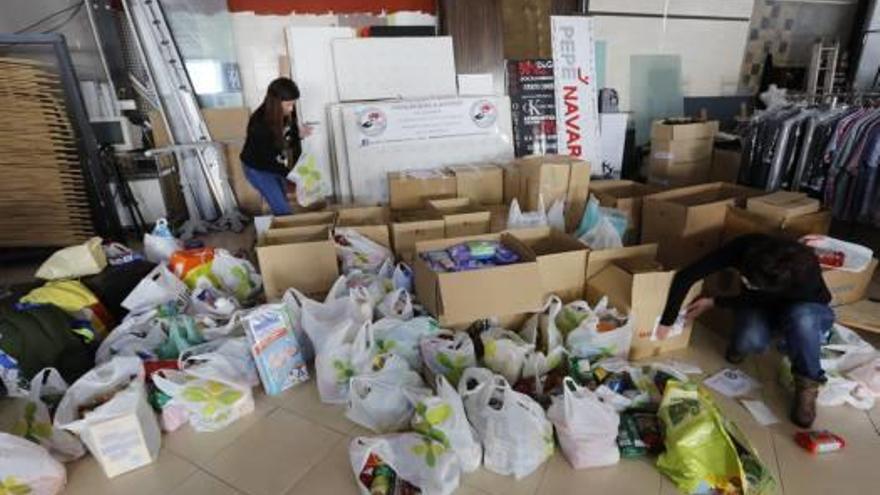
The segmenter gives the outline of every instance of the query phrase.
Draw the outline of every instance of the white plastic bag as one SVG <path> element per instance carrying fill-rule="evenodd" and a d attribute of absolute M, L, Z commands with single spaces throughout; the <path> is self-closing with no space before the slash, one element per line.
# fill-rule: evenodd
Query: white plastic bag
<path fill-rule="evenodd" d="M 342 227 L 334 229 L 334 238 L 338 256 L 341 260 L 342 272 L 347 274 L 355 270 L 366 272 L 376 273 L 389 260 L 394 258 L 389 249 L 375 242 L 351 228 Z"/>
<path fill-rule="evenodd" d="M 566 347 L 573 356 L 580 358 L 587 358 L 593 361 L 603 357 L 617 357 L 625 359 L 629 353 L 633 333 L 632 318 L 621 315 L 613 308 L 608 308 L 607 297 L 603 297 L 599 302 L 594 310 L 590 311 L 588 305 L 581 300 L 567 305 L 575 310 L 588 312 L 590 316 L 582 320 L 578 326 L 566 336 Z M 625 319 L 626 322 L 617 328 L 609 331 L 600 331 L 600 326 L 603 318 L 608 318 L 614 321 L 619 321 Z"/>
<path fill-rule="evenodd" d="M 856 381 L 833 375 L 829 375 L 826 383 L 820 387 L 816 403 L 820 406 L 825 407 L 834 407 L 846 404 L 860 410 L 869 410 L 873 408 L 875 404 L 875 398 L 872 392 L 860 383 Z"/>
<path fill-rule="evenodd" d="M 412 369 L 418 371 L 422 369 L 423 363 L 420 354 L 420 340 L 425 336 L 436 334 L 440 330 L 438 322 L 433 317 L 418 317 L 405 321 L 394 318 L 383 318 L 372 325 L 372 330 L 377 348 L 380 353 L 389 352 L 403 357 L 409 364 Z"/>
<path fill-rule="evenodd" d="M 38 269 L 35 276 L 40 279 L 47 280 L 54 280 L 68 278 L 77 278 L 99 273 L 107 266 L 107 260 L 102 245 L 102 238 L 94 237 L 84 243 L 64 248 L 53 253 Z"/>
<path fill-rule="evenodd" d="M 544 207 L 543 198 L 539 195 L 538 210 L 530 212 L 522 212 L 517 198 L 512 200 L 508 214 L 508 219 L 507 228 L 511 230 L 541 227 L 549 225 L 549 220 Z"/>
<path fill-rule="evenodd" d="M 409 320 L 413 318 L 414 312 L 412 298 L 411 294 L 404 289 L 397 289 L 388 293 L 376 307 L 376 313 L 379 318 L 383 318 L 388 317 L 403 320 Z"/>
<path fill-rule="evenodd" d="M 161 264 L 167 263 L 172 254 L 183 247 L 181 242 L 172 236 L 167 220 L 161 217 L 156 223 L 152 233 L 148 233 L 144 235 L 143 244 L 145 256 L 150 262 Z"/>
<path fill-rule="evenodd" d="M 287 175 L 287 179 L 296 185 L 296 195 L 297 201 L 301 206 L 308 207 L 325 199 L 331 192 L 328 184 L 321 175 L 321 171 L 317 166 L 315 158 L 313 154 L 307 152 L 303 152 L 291 172 Z"/>
<path fill-rule="evenodd" d="M 165 264 L 159 264 L 143 279 L 137 285 L 121 303 L 122 307 L 133 313 L 137 313 L 150 310 L 165 303 L 174 302 L 184 308 L 189 299 L 187 286 L 169 270 Z"/>
<path fill-rule="evenodd" d="M 116 357 L 110 361 L 89 371 L 81 377 L 67 390 L 56 411 L 54 422 L 56 426 L 76 433 L 102 466 L 108 477 L 112 477 L 156 461 L 161 443 L 161 435 L 156 417 L 147 401 L 142 362 L 137 357 Z"/>
<path fill-rule="evenodd" d="M 369 360 L 369 338 L 366 334 L 371 331 L 369 322 L 363 323 L 356 333 L 351 333 L 350 320 L 339 323 L 335 328 L 328 328 L 321 341 L 314 341 L 316 354 L 315 363 L 315 371 L 318 391 L 322 402 L 333 404 L 346 404 L 349 398 L 351 378 L 356 375 L 355 365 L 355 353 L 359 359 L 358 363 Z"/>
<path fill-rule="evenodd" d="M 415 410 L 414 405 L 420 398 L 430 395 L 430 390 L 426 389 L 419 374 L 411 370 L 403 358 L 392 354 L 383 354 L 372 359 L 369 369 L 361 369 L 350 381 L 350 391 L 346 416 L 352 421 L 377 433 L 389 433 L 403 430 L 408 426 Z"/>
<path fill-rule="evenodd" d="M 821 346 L 820 363 L 824 371 L 830 374 L 847 372 L 872 360 L 877 353 L 873 346 L 864 340 L 854 331 L 842 325 L 835 323 L 832 328 L 831 334 L 828 344 Z"/>
<path fill-rule="evenodd" d="M 880 355 L 871 361 L 850 371 L 847 375 L 848 378 L 859 383 L 876 398 L 880 396 Z"/>
<path fill-rule="evenodd" d="M 467 332 L 455 332 L 442 329 L 435 333 L 423 336 L 420 341 L 420 347 L 422 359 L 429 374 L 444 376 L 453 386 L 457 386 L 464 370 L 477 365 L 474 344 Z"/>
<path fill-rule="evenodd" d="M 593 250 L 602 250 L 619 248 L 623 246 L 622 238 L 619 232 L 616 230 L 614 225 L 607 216 L 602 216 L 592 228 L 578 238 Z"/>
<path fill-rule="evenodd" d="M 572 467 L 579 469 L 612 465 L 619 462 L 620 456 L 617 441 L 619 422 L 619 416 L 613 407 L 602 402 L 597 395 L 586 388 L 578 386 L 572 378 L 566 376 L 563 386 L 563 396 L 553 396 L 553 401 L 547 412 L 548 419 L 554 424 L 561 448 Z"/>
<path fill-rule="evenodd" d="M 64 466 L 50 456 L 48 451 L 39 445 L 14 435 L 0 433 L 0 480 L 0 493 L 12 495 L 23 495 L 27 494 L 42 495 L 54 495 L 60 493 L 66 484 L 66 472 Z"/>
<path fill-rule="evenodd" d="M 101 343 L 95 355 L 96 364 L 106 363 L 116 356 L 124 356 L 155 357 L 155 350 L 166 341 L 167 335 L 159 318 L 157 309 L 138 314 L 130 314 L 115 328 L 105 338 Z"/>
<path fill-rule="evenodd" d="M 236 311 L 240 309 L 238 300 L 232 297 L 227 296 L 214 287 L 208 284 L 204 284 L 196 287 L 190 294 L 190 303 L 187 308 L 187 313 L 193 316 L 208 316 L 219 321 L 228 321 Z"/>
<path fill-rule="evenodd" d="M 415 408 L 416 412 L 412 419 L 412 426 L 413 430 L 437 441 L 453 451 L 459 459 L 463 472 L 468 473 L 475 471 L 479 468 L 482 462 L 482 446 L 476 437 L 476 433 L 468 421 L 462 400 L 458 393 L 442 375 L 437 375 L 435 383 L 436 396 L 425 397 L 416 404 Z"/>
<path fill-rule="evenodd" d="M 300 309 L 300 321 L 304 332 L 308 337 L 316 356 L 330 334 L 341 327 L 345 327 L 352 336 L 363 323 L 372 320 L 374 309 L 369 296 L 363 288 L 356 288 L 349 295 L 321 303 L 307 297 L 294 289 L 289 290 L 290 298 L 285 298 L 286 302 L 298 301 Z"/>
<path fill-rule="evenodd" d="M 526 358 L 534 349 L 533 345 L 528 344 L 521 336 L 511 331 L 496 327 L 480 333 L 480 337 L 484 348 L 483 360 L 487 368 L 502 375 L 510 383 L 516 383 L 521 376 Z"/>
<path fill-rule="evenodd" d="M 200 376 L 185 372 L 170 370 L 160 370 L 152 374 L 152 379 L 157 388 L 170 397 L 172 403 L 180 404 L 187 410 L 189 422 L 196 431 L 205 432 L 218 431 L 230 425 L 241 417 L 254 412 L 254 402 L 250 386 L 226 380 L 224 375 L 212 373 L 210 369 L 200 369 Z"/>
<path fill-rule="evenodd" d="M 262 279 L 250 261 L 232 256 L 229 252 L 223 249 L 216 249 L 211 266 L 211 272 L 220 282 L 223 289 L 233 295 L 240 302 L 250 301 L 258 295 L 262 286 Z"/>
<path fill-rule="evenodd" d="M 459 388 L 465 390 L 462 396 L 468 416 L 482 442 L 484 450 L 484 465 L 489 470 L 502 475 L 513 475 L 517 480 L 526 477 L 552 456 L 554 449 L 553 428 L 540 405 L 528 396 L 514 391 L 503 377 L 497 376 L 488 383 L 482 382 L 473 387 L 468 386 L 470 369 L 465 372 Z"/>
<path fill-rule="evenodd" d="M 566 231 L 565 218 L 565 208 L 564 201 L 560 200 L 556 200 L 551 206 L 547 214 L 547 221 L 549 226 L 564 232 Z"/>
<path fill-rule="evenodd" d="M 531 316 L 524 325 L 520 333 L 524 341 L 532 346 L 533 350 L 527 355 L 523 364 L 522 376 L 527 378 L 543 376 L 561 364 L 564 358 L 565 350 L 562 336 L 556 325 L 556 319 L 563 306 L 562 301 L 556 296 L 551 296 L 547 301 L 542 311 Z"/>
<path fill-rule="evenodd" d="M 371 487 L 365 484 L 360 475 L 368 468 L 368 461 L 373 455 L 384 463 L 391 467 L 397 478 L 405 481 L 418 488 L 423 495 L 451 495 L 459 486 L 461 470 L 457 456 L 449 449 L 425 436 L 414 433 L 405 433 L 372 438 L 358 437 L 352 440 L 349 450 L 351 464 L 359 491 L 363 495 L 371 495 Z"/>
<path fill-rule="evenodd" d="M 809 235 L 801 238 L 800 242 L 814 249 L 818 249 L 837 252 L 842 252 L 844 256 L 843 266 L 837 267 L 832 266 L 826 267 L 832 269 L 853 272 L 860 272 L 866 269 L 870 263 L 873 257 L 873 251 L 867 247 L 822 235 Z"/>
<path fill-rule="evenodd" d="M 252 357 L 250 347 L 246 337 L 234 337 L 211 341 L 188 348 L 181 353 L 178 360 L 178 368 L 195 376 L 206 377 L 215 376 L 219 377 L 224 381 L 228 381 L 245 384 L 251 387 L 259 385 L 260 381 L 256 365 Z"/>

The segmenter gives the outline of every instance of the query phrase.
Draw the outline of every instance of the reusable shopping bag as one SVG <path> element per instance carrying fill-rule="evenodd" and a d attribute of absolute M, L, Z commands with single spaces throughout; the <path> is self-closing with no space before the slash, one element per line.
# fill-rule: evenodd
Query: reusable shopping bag
<path fill-rule="evenodd" d="M 613 407 L 601 401 L 595 393 L 586 388 L 579 386 L 571 377 L 565 377 L 562 396 L 554 396 L 553 401 L 547 412 L 548 419 L 553 423 L 562 450 L 569 463 L 576 469 L 606 466 L 616 464 L 620 458 L 617 442 L 619 423 L 619 416 Z"/>
<path fill-rule="evenodd" d="M 321 172 L 318 168 L 314 155 L 310 153 L 303 152 L 299 159 L 287 177 L 288 181 L 293 182 L 296 186 L 296 197 L 297 201 L 301 206 L 308 207 L 325 199 L 331 192 L 328 185 L 322 177 Z"/>
<path fill-rule="evenodd" d="M 102 245 L 102 239 L 98 237 L 93 237 L 84 243 L 64 248 L 53 253 L 37 270 L 35 277 L 44 280 L 53 280 L 69 278 L 77 278 L 100 273 L 107 265 L 107 260 Z"/>
<path fill-rule="evenodd" d="M 482 448 L 474 430 L 468 421 L 462 400 L 458 393 L 442 375 L 437 375 L 435 382 L 436 395 L 423 398 L 415 406 L 415 414 L 412 419 L 412 429 L 421 434 L 427 436 L 453 451 L 458 458 L 463 472 L 469 473 L 478 469 L 482 462 Z"/>
<path fill-rule="evenodd" d="M 395 493 L 394 486 L 409 485 L 409 493 L 414 493 L 412 486 L 424 495 L 451 495 L 459 486 L 461 470 L 457 456 L 449 449 L 425 436 L 415 433 L 403 433 L 372 438 L 358 437 L 352 440 L 349 448 L 350 460 L 359 490 L 362 495 L 370 495 L 386 483 L 394 481 L 387 493 Z"/>
<path fill-rule="evenodd" d="M 475 353 L 474 344 L 467 332 L 458 332 L 442 329 L 435 333 L 422 336 L 420 340 L 421 357 L 428 372 L 432 375 L 442 375 L 454 386 L 458 386 L 459 380 L 465 369 L 476 366 L 477 362 Z"/>
<path fill-rule="evenodd" d="M 19 495 L 54 495 L 60 493 L 66 484 L 66 472 L 63 465 L 51 457 L 45 448 L 17 436 L 4 433 L 0 433 L 0 488 L 0 494 Z"/>

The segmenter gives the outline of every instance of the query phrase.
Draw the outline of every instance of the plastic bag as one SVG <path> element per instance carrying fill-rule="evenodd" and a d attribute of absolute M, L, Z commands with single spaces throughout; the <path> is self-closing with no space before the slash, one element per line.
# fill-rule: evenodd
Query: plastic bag
<path fill-rule="evenodd" d="M 224 381 L 229 381 L 246 384 L 252 387 L 261 384 L 260 379 L 256 365 L 251 354 L 251 349 L 246 337 L 236 337 L 216 340 L 192 347 L 183 352 L 178 359 L 178 368 L 195 376 L 214 376 L 219 377 Z"/>
<path fill-rule="evenodd" d="M 358 351 L 362 354 L 366 349 L 366 337 L 362 334 L 369 331 L 370 322 L 365 322 L 358 331 L 356 335 L 352 335 L 349 320 L 325 330 L 326 334 L 321 341 L 314 341 L 316 354 L 315 361 L 315 370 L 318 392 L 322 402 L 332 404 L 346 404 L 349 398 L 350 380 L 356 375 L 353 359 L 355 341 L 360 340 L 361 346 Z"/>
<path fill-rule="evenodd" d="M 390 318 L 381 319 L 372 325 L 372 331 L 377 349 L 379 353 L 391 353 L 401 356 L 407 361 L 411 368 L 418 371 L 422 369 L 423 363 L 420 354 L 420 340 L 425 336 L 436 334 L 440 330 L 438 322 L 433 317 L 418 317 L 406 321 Z"/>
<path fill-rule="evenodd" d="M 594 250 L 616 249 L 623 246 L 622 237 L 611 222 L 607 217 L 601 217 L 593 227 L 578 238 L 582 242 Z"/>
<path fill-rule="evenodd" d="M 518 479 L 524 478 L 533 472 L 553 454 L 554 448 L 553 428 L 540 405 L 528 396 L 514 391 L 503 377 L 496 375 L 487 383 L 484 377 L 480 378 L 478 371 L 476 379 L 472 380 L 474 367 L 465 371 L 459 386 L 467 414 L 483 445 L 484 451 L 484 465 L 489 470 L 502 475 L 513 475 Z"/>
<path fill-rule="evenodd" d="M 168 260 L 168 265 L 171 271 L 181 280 L 185 280 L 190 273 L 202 266 L 211 263 L 215 256 L 215 249 L 210 247 L 201 247 L 203 248 L 186 249 L 177 251 L 172 254 Z"/>
<path fill-rule="evenodd" d="M 195 321 L 191 316 L 183 314 L 184 315 L 172 315 L 163 319 L 163 323 L 166 328 L 167 338 L 155 351 L 158 358 L 163 360 L 168 359 L 177 359 L 182 352 L 191 347 L 203 343 L 204 339 L 196 325 Z"/>
<path fill-rule="evenodd" d="M 321 172 L 318 168 L 313 154 L 304 152 L 300 157 L 290 173 L 287 176 L 287 180 L 296 184 L 296 197 L 297 201 L 301 206 L 308 207 L 325 199 L 331 192 L 329 186 L 322 177 Z"/>
<path fill-rule="evenodd" d="M 484 350 L 483 360 L 487 368 L 502 375 L 510 383 L 517 383 L 522 373 L 526 358 L 535 348 L 517 334 L 511 331 L 495 327 L 480 334 Z"/>
<path fill-rule="evenodd" d="M 880 396 L 880 355 L 871 361 L 850 371 L 847 375 L 848 378 L 859 383 L 876 398 Z"/>
<path fill-rule="evenodd" d="M 543 376 L 561 364 L 563 360 L 565 352 L 562 335 L 557 328 L 555 321 L 563 306 L 562 301 L 556 296 L 551 296 L 547 301 L 543 310 L 531 316 L 524 325 L 520 333 L 525 342 L 532 345 L 533 349 L 526 357 L 522 369 L 522 376 L 527 378 Z"/>
<path fill-rule="evenodd" d="M 442 375 L 438 375 L 435 382 L 436 396 L 425 397 L 416 404 L 412 424 L 413 430 L 442 444 L 453 451 L 459 459 L 463 472 L 469 473 L 477 470 L 482 463 L 482 446 L 476 437 L 476 433 L 468 421 L 461 398 L 456 391 Z"/>
<path fill-rule="evenodd" d="M 425 436 L 415 433 L 404 433 L 373 438 L 359 437 L 352 440 L 349 449 L 350 460 L 359 491 L 363 495 L 370 495 L 386 479 L 377 467 L 393 470 L 393 477 L 414 487 L 407 493 L 420 493 L 424 495 L 451 495 L 459 486 L 461 470 L 457 456 L 449 449 Z"/>
<path fill-rule="evenodd" d="M 851 272 L 861 272 L 867 268 L 873 258 L 873 251 L 867 247 L 822 235 L 809 235 L 801 238 L 800 242 L 820 252 L 824 252 L 841 253 L 843 258 L 840 266 L 827 265 L 823 263 L 824 256 L 819 256 L 820 264 L 827 268 Z"/>
<path fill-rule="evenodd" d="M 38 279 L 49 280 L 54 280 L 68 278 L 77 278 L 100 273 L 107 265 L 107 260 L 102 245 L 102 238 L 94 237 L 84 243 L 64 248 L 53 253 L 38 269 L 35 275 Z"/>
<path fill-rule="evenodd" d="M 414 293 L 414 277 L 412 269 L 406 264 L 401 262 L 396 264 L 392 273 L 392 284 L 395 289 L 402 289 L 411 294 Z"/>
<path fill-rule="evenodd" d="M 517 198 L 512 200 L 508 214 L 508 220 L 507 227 L 509 230 L 541 227 L 549 225 L 549 220 L 544 207 L 543 198 L 539 195 L 538 206 L 538 210 L 531 212 L 522 212 Z"/>
<path fill-rule="evenodd" d="M 153 382 L 159 390 L 171 397 L 171 403 L 181 404 L 187 410 L 189 422 L 196 431 L 204 432 L 218 431 L 228 426 L 243 416 L 252 413 L 254 409 L 254 402 L 250 387 L 246 384 L 228 381 L 221 375 L 212 376 L 211 371 L 203 369 L 198 377 L 188 372 L 169 370 L 161 370 L 152 374 Z"/>
<path fill-rule="evenodd" d="M 107 475 L 111 477 L 150 463 L 157 459 L 161 441 L 161 433 L 154 413 L 147 400 L 144 382 L 144 370 L 140 359 L 133 357 L 118 357 L 91 370 L 70 386 L 58 406 L 54 420 L 55 426 L 74 432 L 98 460 Z"/>
<path fill-rule="evenodd" d="M 152 233 L 148 233 L 144 235 L 143 244 L 145 255 L 148 261 L 159 264 L 167 263 L 173 253 L 182 248 L 182 243 L 172 235 L 166 218 L 160 218 L 156 223 Z"/>
<path fill-rule="evenodd" d="M 222 289 L 232 294 L 239 302 L 243 303 L 253 300 L 259 293 L 262 286 L 262 279 L 252 264 L 247 260 L 232 256 L 227 250 L 217 249 L 210 269 L 220 283 Z"/>
<path fill-rule="evenodd" d="M 295 289 L 288 289 L 283 299 L 294 319 L 294 331 L 298 329 L 295 318 L 298 313 L 300 327 L 307 338 L 302 341 L 305 359 L 310 362 L 313 356 L 317 356 L 329 336 L 338 330 L 349 333 L 351 337 L 363 323 L 372 320 L 374 309 L 369 295 L 362 288 L 357 288 L 347 296 L 327 301 L 323 303 L 312 300 Z"/>
<path fill-rule="evenodd" d="M 669 381 L 657 415 L 664 426 L 666 450 L 657 459 L 657 468 L 672 480 L 683 493 L 709 492 L 755 494 L 771 493 L 776 482 L 736 426 L 723 418 L 707 392 L 692 383 L 685 384 L 675 381 Z"/>
<path fill-rule="evenodd" d="M 236 311 L 240 309 L 238 301 L 234 298 L 226 296 L 217 289 L 212 286 L 206 285 L 207 286 L 198 287 L 193 290 L 190 295 L 190 303 L 187 310 L 192 316 L 205 315 L 223 321 L 228 321 Z"/>
<path fill-rule="evenodd" d="M 389 249 L 375 242 L 351 228 L 342 227 L 334 229 L 334 238 L 338 255 L 341 260 L 342 272 L 347 274 L 354 270 L 358 270 L 370 273 L 376 273 L 389 260 L 394 258 Z"/>
<path fill-rule="evenodd" d="M 376 307 L 376 312 L 379 318 L 394 318 L 402 320 L 409 320 L 413 318 L 414 312 L 412 298 L 411 294 L 404 289 L 397 289 L 388 293 Z"/>
<path fill-rule="evenodd" d="M 276 395 L 298 384 L 308 380 L 309 375 L 299 342 L 293 330 L 293 326 L 286 305 L 282 303 L 261 306 L 243 316 L 243 325 L 265 392 L 269 395 Z"/>
<path fill-rule="evenodd" d="M 564 232 L 566 231 L 565 218 L 565 206 L 563 200 L 556 200 L 551 206 L 547 213 L 547 222 L 549 226 Z"/>
<path fill-rule="evenodd" d="M 151 358 L 156 356 L 155 350 L 164 343 L 167 337 L 157 309 L 139 314 L 132 314 L 125 318 L 101 343 L 95 355 L 95 363 L 100 364 L 108 362 L 115 356 L 138 356 L 144 358 Z"/>
<path fill-rule="evenodd" d="M 71 433 L 53 426 L 49 410 L 44 398 L 49 397 L 61 398 L 67 389 L 67 385 L 58 371 L 53 368 L 47 368 L 37 373 L 31 381 L 28 391 L 20 390 L 10 392 L 10 397 L 22 397 L 18 399 L 12 399 L 3 408 L 4 416 L 11 413 L 14 423 L 4 430 L 38 444 L 47 449 L 54 458 L 61 462 L 70 462 L 85 455 L 85 450 L 81 442 Z"/>
<path fill-rule="evenodd" d="M 12 495 L 26 494 L 43 495 L 52 495 L 60 493 L 66 484 L 66 471 L 63 465 L 51 457 L 47 451 L 42 447 L 17 436 L 4 433 L 0 433 L 0 493 Z"/>
<path fill-rule="evenodd" d="M 457 332 L 441 329 L 437 333 L 423 336 L 420 341 L 421 355 L 426 368 L 430 374 L 444 376 L 453 386 L 457 386 L 464 370 L 477 365 L 474 344 L 467 332 Z"/>
<path fill-rule="evenodd" d="M 591 195 L 575 233 L 575 237 L 581 238 L 596 227 L 603 219 L 607 220 L 611 227 L 616 233 L 618 237 L 623 238 L 628 227 L 629 220 L 627 215 L 621 211 L 613 208 L 600 207 L 599 201 L 595 196 Z M 603 249 L 598 247 L 594 249 Z M 609 231 L 608 235 L 611 235 Z"/>
<path fill-rule="evenodd" d="M 601 401 L 597 395 L 586 388 L 578 386 L 572 378 L 565 377 L 562 396 L 555 396 L 551 405 L 547 412 L 548 419 L 554 424 L 561 449 L 571 465 L 576 469 L 606 466 L 616 464 L 620 458 L 617 440 L 620 417 L 613 407 Z"/>
<path fill-rule="evenodd" d="M 187 286 L 164 265 L 158 265 L 143 279 L 138 284 L 121 303 L 122 307 L 133 313 L 137 313 L 150 310 L 158 306 L 168 303 L 173 303 L 181 307 L 185 307 L 189 299 Z"/>
<path fill-rule="evenodd" d="M 429 396 L 431 392 L 426 388 L 419 374 L 411 370 L 406 362 L 400 357 L 393 354 L 383 354 L 373 358 L 367 370 L 362 370 L 350 379 L 350 392 L 346 414 L 349 419 L 377 433 L 389 433 L 403 430 L 408 426 L 415 410 L 414 404 L 422 397 Z"/>
<path fill-rule="evenodd" d="M 594 309 L 590 310 L 587 302 L 579 301 L 569 303 L 560 315 L 564 321 L 572 321 L 571 314 L 586 314 L 590 315 L 581 320 L 576 328 L 568 333 L 566 337 L 566 347 L 573 356 L 590 359 L 594 361 L 604 357 L 618 357 L 624 359 L 628 356 L 633 334 L 633 325 L 632 318 L 623 316 L 614 309 L 608 307 L 607 297 L 603 297 Z M 605 328 L 615 326 L 617 328 Z"/>

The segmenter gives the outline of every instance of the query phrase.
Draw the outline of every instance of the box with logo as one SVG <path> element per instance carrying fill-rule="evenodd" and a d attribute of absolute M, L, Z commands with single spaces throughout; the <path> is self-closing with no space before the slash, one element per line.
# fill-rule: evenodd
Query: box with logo
<path fill-rule="evenodd" d="M 388 173 L 389 201 L 390 207 L 395 210 L 412 209 L 420 209 L 425 208 L 425 200 L 430 199 L 455 197 L 457 193 L 457 183 L 454 175 L 441 169 L 430 169 L 426 170 L 413 170 Z"/>
<path fill-rule="evenodd" d="M 444 222 L 446 237 L 462 237 L 488 233 L 491 225 L 491 213 L 483 207 L 467 198 L 454 198 L 450 199 L 427 200 L 428 208 L 442 218 Z"/>
<path fill-rule="evenodd" d="M 262 276 L 267 300 L 277 302 L 288 288 L 295 288 L 308 295 L 322 295 L 328 291 L 339 275 L 335 245 L 331 237 L 331 227 L 324 225 L 313 226 L 293 227 L 268 231 L 261 245 L 255 249 Z"/>
<path fill-rule="evenodd" d="M 337 211 L 336 227 L 344 227 L 351 228 L 366 237 L 383 246 L 390 248 L 391 244 L 389 230 L 389 226 L 391 215 L 388 207 L 382 206 L 363 206 L 361 207 L 343 207 Z"/>

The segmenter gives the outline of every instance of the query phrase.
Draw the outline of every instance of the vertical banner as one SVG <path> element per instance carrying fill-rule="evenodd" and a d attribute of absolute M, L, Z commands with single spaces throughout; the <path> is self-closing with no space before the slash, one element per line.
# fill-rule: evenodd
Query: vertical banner
<path fill-rule="evenodd" d="M 511 99 L 511 113 L 513 121 L 514 148 L 516 157 L 557 153 L 557 138 L 555 104 L 555 87 L 553 73 L 553 61 L 549 59 L 529 59 L 507 61 L 508 85 L 508 93 Z"/>
<path fill-rule="evenodd" d="M 599 128 L 598 101 L 593 34 L 593 19 L 588 17 L 562 16 L 551 16 L 551 25 L 555 86 L 557 131 L 559 153 L 586 160 L 592 166 L 592 174 L 598 176 L 602 175 L 602 158 Z"/>

